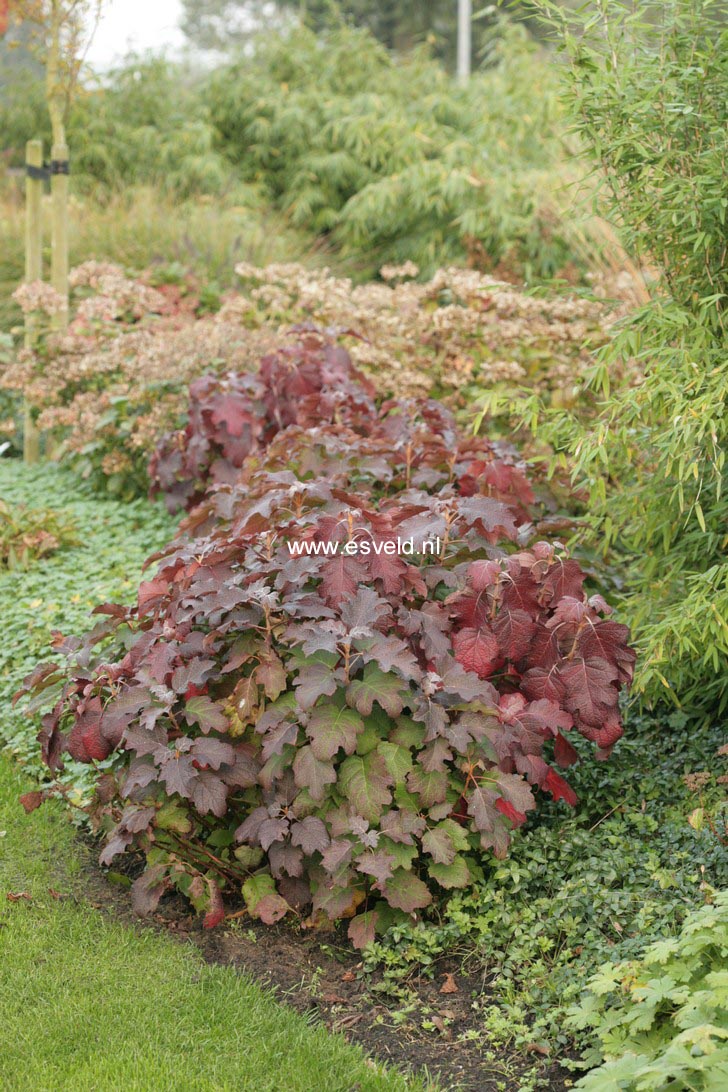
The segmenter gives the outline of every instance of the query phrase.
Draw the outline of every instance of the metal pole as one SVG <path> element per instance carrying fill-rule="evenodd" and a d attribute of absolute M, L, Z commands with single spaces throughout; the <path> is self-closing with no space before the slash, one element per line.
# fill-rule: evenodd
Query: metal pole
<path fill-rule="evenodd" d="M 472 0 L 458 0 L 458 23 L 457 46 L 457 74 L 458 82 L 462 85 L 466 85 L 469 79 L 471 71 L 471 56 L 472 52 L 471 39 L 472 9 Z"/>
<path fill-rule="evenodd" d="M 41 140 L 31 140 L 26 143 L 26 166 L 36 172 L 36 176 L 32 177 L 31 170 L 26 170 L 26 228 L 25 251 L 25 280 L 29 283 L 42 280 L 42 210 L 41 206 L 43 183 L 40 173 L 43 166 L 43 148 Z M 26 400 L 24 404 L 24 462 L 29 463 L 37 463 L 39 458 L 39 433 L 34 423 L 31 406 Z M 36 316 L 28 314 L 25 319 L 25 347 L 32 349 L 37 338 Z"/>

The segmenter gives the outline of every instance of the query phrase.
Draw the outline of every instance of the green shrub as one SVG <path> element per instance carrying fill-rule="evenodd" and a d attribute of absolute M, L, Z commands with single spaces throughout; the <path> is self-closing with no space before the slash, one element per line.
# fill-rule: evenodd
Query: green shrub
<path fill-rule="evenodd" d="M 101 80 L 88 79 L 75 98 L 68 119 L 68 141 L 72 151 L 74 179 L 82 189 L 100 185 L 115 191 L 141 185 L 154 185 L 163 192 L 182 197 L 200 193 L 221 194 L 235 186 L 235 178 L 229 162 L 213 147 L 214 139 L 198 77 L 192 71 L 159 57 L 131 55 Z M 25 142 L 32 137 L 43 138 L 49 148 L 51 136 L 42 81 L 27 74 L 0 102 L 0 127 L 11 164 L 20 165 L 24 158 Z"/>
<path fill-rule="evenodd" d="M 427 272 L 447 262 L 467 260 L 489 270 L 502 264 L 511 273 L 547 279 L 562 271 L 572 280 L 602 245 L 585 214 L 575 212 L 569 185 L 575 179 L 564 152 L 564 136 L 553 63 L 522 26 L 498 21 L 489 44 L 487 62 L 466 89 L 458 86 L 424 48 L 403 56 L 391 55 L 368 31 L 341 26 L 317 36 L 307 29 L 276 33 L 258 41 L 253 53 L 220 67 L 211 78 L 186 65 L 147 55 L 132 55 L 102 79 L 88 78 L 75 98 L 68 120 L 75 194 L 109 197 L 144 186 L 176 200 L 205 196 L 243 204 L 271 202 L 301 231 L 328 241 L 360 274 L 375 273 L 382 264 L 413 259 Z M 7 163 L 19 167 L 28 137 L 50 138 L 42 83 L 26 71 L 21 89 L 0 97 L 0 126 Z"/>
<path fill-rule="evenodd" d="M 326 235 L 370 272 L 385 262 L 413 259 L 425 270 L 469 256 L 490 268 L 502 261 L 538 276 L 551 276 L 572 259 L 575 245 L 570 225 L 556 210 L 552 193 L 563 185 L 562 132 L 553 73 L 523 29 L 505 25 L 488 69 L 474 76 L 468 88 L 457 88 L 444 70 L 421 49 L 403 58 L 392 55 L 365 30 L 343 27 L 318 37 L 305 28 L 258 42 L 255 53 L 215 72 L 209 91 L 210 113 L 224 149 L 245 179 L 261 183 L 270 200 L 289 213 L 294 223 Z"/>
<path fill-rule="evenodd" d="M 574 479 L 587 488 L 591 504 L 586 528 L 593 541 L 629 565 L 624 607 L 642 654 L 636 686 L 650 701 L 675 699 L 694 713 L 728 705 L 728 563 L 726 559 L 728 516 L 728 446 L 726 304 L 728 281 L 726 254 L 725 132 L 728 119 L 728 34 L 722 16 L 726 7 L 706 0 L 666 0 L 658 27 L 639 20 L 618 0 L 606 0 L 580 35 L 554 4 L 540 4 L 559 25 L 570 62 L 569 97 L 577 129 L 605 174 L 605 195 L 630 247 L 657 270 L 650 302 L 621 323 L 609 345 L 599 355 L 589 382 L 604 400 L 600 418 L 585 425 L 567 414 L 546 411 L 540 400 L 531 398 L 519 410 L 520 418 L 553 442 L 560 466 L 571 465 Z M 641 383 L 609 389 L 614 363 L 631 359 L 642 373 Z"/>
<path fill-rule="evenodd" d="M 728 1086 L 728 891 L 717 895 L 714 903 L 689 914 L 678 936 L 652 944 L 640 960 L 603 967 L 589 982 L 586 995 L 572 1013 L 569 1022 L 572 1027 L 591 1030 L 597 1043 L 586 1059 L 587 1064 L 604 1062 L 577 1083 L 576 1087 L 591 1092 L 625 1089 L 662 1090 L 667 1088 L 718 1091 Z"/>

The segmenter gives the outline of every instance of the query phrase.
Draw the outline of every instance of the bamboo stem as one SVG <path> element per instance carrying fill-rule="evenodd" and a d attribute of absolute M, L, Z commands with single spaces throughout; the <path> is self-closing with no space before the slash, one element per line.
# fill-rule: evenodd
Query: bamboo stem
<path fill-rule="evenodd" d="M 42 280 L 42 177 L 32 178 L 29 172 L 26 176 L 26 222 L 25 255 L 25 279 L 28 283 Z M 24 460 L 27 464 L 37 463 L 39 459 L 40 435 L 34 423 L 31 405 L 26 398 L 24 402 L 24 432 L 23 436 Z M 26 166 L 40 170 L 43 165 L 43 148 L 41 140 L 30 140 L 26 146 Z M 25 348 L 32 349 L 37 338 L 37 315 L 27 314 L 25 320 Z"/>

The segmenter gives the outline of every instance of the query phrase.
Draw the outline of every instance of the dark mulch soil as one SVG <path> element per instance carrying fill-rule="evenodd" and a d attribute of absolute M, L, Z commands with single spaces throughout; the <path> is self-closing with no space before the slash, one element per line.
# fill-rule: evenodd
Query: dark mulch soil
<path fill-rule="evenodd" d="M 487 1042 L 461 1039 L 469 1032 L 480 1032 L 482 1025 L 473 1003 L 487 1001 L 487 989 L 479 976 L 464 974 L 458 962 L 444 960 L 436 967 L 432 978 L 418 977 L 407 981 L 413 1000 L 405 1016 L 397 1012 L 396 1005 L 377 992 L 377 975 L 363 977 L 360 959 L 347 940 L 344 928 L 327 932 L 302 930 L 287 924 L 267 927 L 243 914 L 213 930 L 203 930 L 200 918 L 189 913 L 189 906 L 180 896 L 166 895 L 157 914 L 145 923 L 131 914 L 128 890 L 94 867 L 93 904 L 104 911 L 140 924 L 162 929 L 181 940 L 194 943 L 207 962 L 230 965 L 275 993 L 279 1001 L 321 1021 L 325 1026 L 360 1044 L 367 1053 L 404 1071 L 432 1077 L 443 1092 L 521 1092 L 523 1075 L 537 1063 L 541 1064 L 540 1088 L 560 1092 L 571 1087 L 574 1078 L 569 1072 L 537 1055 L 489 1050 Z M 130 859 L 127 870 L 132 877 L 139 868 Z M 442 992 L 443 986 L 455 984 L 456 992 Z"/>

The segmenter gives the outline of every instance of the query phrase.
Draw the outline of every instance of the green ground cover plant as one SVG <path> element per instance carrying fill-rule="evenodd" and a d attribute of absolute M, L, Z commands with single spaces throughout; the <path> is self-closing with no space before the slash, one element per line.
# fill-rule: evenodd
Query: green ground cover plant
<path fill-rule="evenodd" d="M 675 712 L 662 717 L 627 717 L 626 732 L 606 765 L 582 763 L 570 770 L 570 782 L 579 797 L 579 807 L 569 816 L 548 801 L 513 836 L 507 860 L 485 863 L 483 877 L 467 892 L 455 892 L 444 908 L 414 926 L 398 925 L 365 951 L 368 969 L 385 968 L 381 989 L 400 1003 L 403 1018 L 412 1017 L 414 996 L 410 983 L 418 974 L 437 974 L 443 958 L 459 958 L 465 971 L 481 974 L 486 991 L 475 1003 L 490 1045 L 515 1044 L 524 1049 L 535 1043 L 558 1058 L 589 1045 L 588 1029 L 567 1022 L 571 1006 L 580 1007 L 585 980 L 604 964 L 638 959 L 650 944 L 676 935 L 687 915 L 728 885 L 728 856 L 725 849 L 726 793 L 725 725 L 717 722 L 686 733 L 684 715 Z M 695 808 L 702 803 L 711 822 L 695 822 Z"/>
<path fill-rule="evenodd" d="M 74 523 L 50 508 L 30 508 L 25 505 L 14 506 L 0 497 L 0 567 L 11 570 L 28 569 L 33 562 L 54 552 L 61 547 L 75 542 Z"/>
<path fill-rule="evenodd" d="M 728 1080 L 728 891 L 717 895 L 714 903 L 688 915 L 678 935 L 651 945 L 640 960 L 605 967 L 589 982 L 586 997 L 570 1017 L 571 1026 L 592 1031 L 597 1046 L 585 1059 L 587 1065 L 603 1061 L 575 1085 L 587 1092 L 602 1092 L 609 1088 L 637 1087 L 648 1091 L 676 1087 L 718 1092 Z"/>
<path fill-rule="evenodd" d="M 0 700 L 5 711 L 0 737 L 20 761 L 36 775 L 41 771 L 35 742 L 26 719 L 10 713 L 11 695 L 58 630 L 81 631 L 87 627 L 90 610 L 103 598 L 129 599 L 137 585 L 145 557 L 167 541 L 175 525 L 161 508 L 139 501 L 124 504 L 110 499 L 102 500 L 73 473 L 53 465 L 23 466 L 18 460 L 0 459 L 0 494 L 13 511 L 29 503 L 53 509 L 74 525 L 75 542 L 68 548 L 41 559 L 19 578 L 17 573 L 0 570 L 0 595 L 8 605 L 4 623 L 7 638 L 0 652 Z"/>

